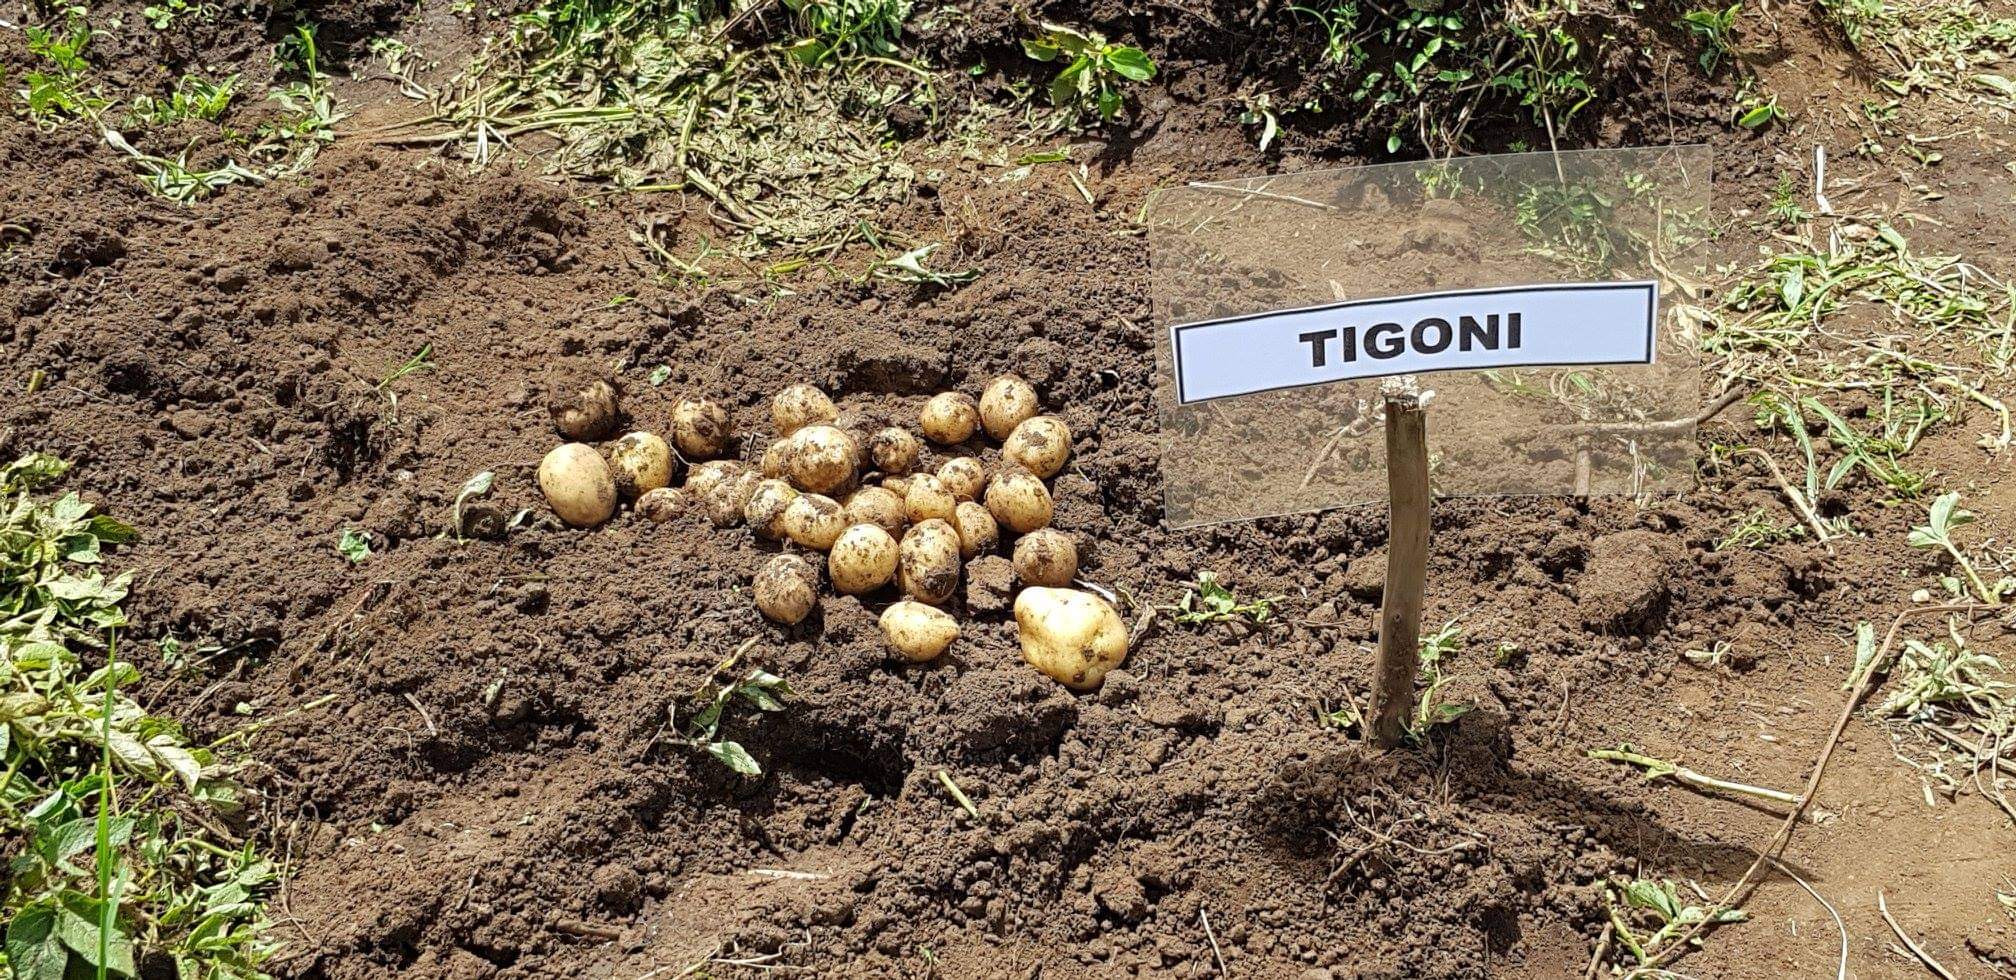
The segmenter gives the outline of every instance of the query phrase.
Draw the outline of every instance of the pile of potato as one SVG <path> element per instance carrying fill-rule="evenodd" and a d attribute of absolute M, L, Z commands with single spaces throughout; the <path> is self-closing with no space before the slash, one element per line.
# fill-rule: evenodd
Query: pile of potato
<path fill-rule="evenodd" d="M 622 499 L 648 520 L 663 524 L 697 508 L 717 528 L 746 524 L 753 534 L 802 548 L 772 557 L 751 583 L 756 605 L 772 621 L 793 626 L 811 616 L 821 595 L 820 553 L 827 583 L 837 592 L 869 598 L 900 594 L 879 616 L 890 649 L 917 663 L 938 658 L 960 635 L 959 621 L 943 609 L 958 593 L 966 563 L 995 554 L 1010 539 L 1015 584 L 1020 585 L 1013 607 L 1024 659 L 1073 689 L 1092 689 L 1127 655 L 1128 633 L 1116 611 L 1100 596 L 1069 588 L 1077 572 L 1077 548 L 1069 535 L 1049 526 L 1055 509 L 1047 481 L 1062 471 L 1070 456 L 1071 432 L 1061 419 L 1040 414 L 1036 391 L 1023 379 L 1009 374 L 990 381 L 977 401 L 962 392 L 942 392 L 924 403 L 915 432 L 898 425 L 871 430 L 857 415 L 844 416 L 827 394 L 808 384 L 790 385 L 772 398 L 773 439 L 754 466 L 728 457 L 736 443 L 730 418 L 721 405 L 706 399 L 681 400 L 672 412 L 671 443 L 648 431 L 629 432 L 609 445 L 605 455 L 586 442 L 612 435 L 619 416 L 614 388 L 600 380 L 560 394 L 549 406 L 555 425 L 573 441 L 550 451 L 539 468 L 539 485 L 561 521 L 590 528 L 610 519 Z M 992 467 L 968 451 L 981 432 L 1001 445 Z M 925 440 L 943 449 L 936 470 L 925 467 Z M 688 467 L 682 488 L 671 486 L 680 469 Z"/>

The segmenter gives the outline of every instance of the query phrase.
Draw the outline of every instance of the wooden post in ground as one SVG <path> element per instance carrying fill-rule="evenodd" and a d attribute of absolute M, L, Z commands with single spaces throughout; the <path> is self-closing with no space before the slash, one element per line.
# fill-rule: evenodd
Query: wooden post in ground
<path fill-rule="evenodd" d="M 1388 556 L 1373 690 L 1366 732 L 1374 745 L 1389 749 L 1401 745 L 1414 707 L 1414 688 L 1419 658 L 1418 649 L 1430 531 L 1430 495 L 1425 427 L 1425 399 L 1409 387 L 1389 387 L 1384 400 L 1387 461 L 1390 502 Z"/>

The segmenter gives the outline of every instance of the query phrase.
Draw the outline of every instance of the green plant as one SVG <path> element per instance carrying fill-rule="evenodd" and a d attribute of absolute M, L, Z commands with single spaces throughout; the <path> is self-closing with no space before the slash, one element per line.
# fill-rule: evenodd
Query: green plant
<path fill-rule="evenodd" d="M 1169 612 L 1176 622 L 1187 625 L 1199 625 L 1243 619 L 1255 624 L 1264 623 L 1273 615 L 1274 607 L 1283 597 L 1275 596 L 1257 599 L 1249 602 L 1241 600 L 1219 582 L 1215 573 L 1208 571 L 1199 571 L 1193 584 L 1176 604 L 1157 606 L 1158 610 Z"/>
<path fill-rule="evenodd" d="M 1040 25 L 1044 32 L 1040 37 L 1022 42 L 1027 57 L 1046 63 L 1063 62 L 1064 66 L 1050 82 L 1049 91 L 1053 106 L 1074 111 L 1093 110 L 1101 121 L 1111 121 L 1118 113 L 1124 101 L 1120 86 L 1123 81 L 1141 83 L 1152 80 L 1157 68 L 1144 52 L 1133 46 L 1109 43 L 1097 32 L 1083 32 L 1056 24 L 1045 23 Z"/>
<path fill-rule="evenodd" d="M 681 733 L 673 742 L 707 754 L 737 773 L 754 776 L 762 774 L 760 765 L 738 742 L 719 738 L 719 731 L 726 708 L 733 703 L 747 703 L 762 712 L 781 712 L 785 707 L 783 699 L 793 696 L 788 684 L 783 678 L 758 668 L 752 668 L 735 681 L 724 683 L 711 678 L 694 697 L 701 707 L 681 729 L 678 725 L 675 706 L 672 727 Z M 717 669 L 714 678 L 721 677 L 753 644 L 747 643 Z"/>
<path fill-rule="evenodd" d="M 1694 788 L 1716 792 L 1728 792 L 1789 805 L 1796 804 L 1799 798 L 1792 793 L 1710 777 L 1674 762 L 1655 757 L 1639 752 L 1629 743 L 1623 743 L 1615 750 L 1603 749 L 1587 751 L 1590 759 L 1624 763 L 1642 769 L 1644 781 L 1649 783 L 1661 779 L 1671 779 Z"/>
<path fill-rule="evenodd" d="M 347 527 L 341 532 L 336 547 L 340 555 L 353 564 L 361 564 L 372 555 L 369 532 Z"/>
<path fill-rule="evenodd" d="M 1553 145 L 1561 128 L 1596 95 L 1581 69 L 1581 42 L 1565 28 L 1566 19 L 1576 11 L 1572 0 L 1516 0 L 1507 6 L 1506 26 L 1520 54 L 1507 69 L 1490 77 L 1489 84 L 1512 92 L 1545 128 Z"/>
<path fill-rule="evenodd" d="M 91 26 L 82 7 L 65 8 L 62 28 L 56 30 L 40 25 L 27 25 L 23 31 L 29 53 L 48 62 L 48 70 L 29 71 L 22 76 L 26 87 L 20 91 L 28 117 L 39 125 L 49 127 L 71 118 L 94 117 L 109 104 L 94 88 L 86 89 L 85 75 L 89 67 L 83 55 L 98 32 Z"/>
<path fill-rule="evenodd" d="M 1704 73 L 1713 74 L 1723 58 L 1734 56 L 1733 33 L 1734 25 L 1742 7 L 1739 1 L 1719 10 L 1712 7 L 1692 10 L 1685 13 L 1679 23 L 1700 40 L 1703 50 L 1698 59 Z"/>
<path fill-rule="evenodd" d="M 1455 721 L 1472 710 L 1474 705 L 1453 703 L 1443 700 L 1441 691 L 1454 678 L 1444 669 L 1443 662 L 1462 648 L 1461 630 L 1456 621 L 1452 619 L 1435 633 L 1421 639 L 1419 654 L 1420 663 L 1419 682 L 1425 684 L 1416 699 L 1414 716 L 1409 726 L 1409 736 L 1419 742 L 1433 726 Z"/>
<path fill-rule="evenodd" d="M 274 47 L 275 76 L 293 74 L 301 77 L 269 91 L 269 99 L 279 105 L 283 119 L 260 125 L 254 154 L 273 161 L 273 173 L 305 169 L 318 156 L 320 148 L 335 139 L 334 125 L 344 117 L 338 110 L 326 76 L 321 67 L 316 26 L 300 23 L 290 35 Z"/>
<path fill-rule="evenodd" d="M 1999 658 L 1972 650 L 1958 631 L 1953 630 L 1950 643 L 1908 639 L 1890 669 L 1895 684 L 1890 695 L 1874 710 L 1877 717 L 1894 716 L 1912 720 L 1927 720 L 1937 708 L 1960 710 L 1976 718 L 1994 720 L 1994 727 L 2008 734 L 2013 724 L 2011 696 L 2016 686 L 1999 678 L 2005 673 Z"/>
<path fill-rule="evenodd" d="M 1768 509 L 1757 508 L 1739 517 L 1729 533 L 1714 546 L 1714 550 L 1721 551 L 1737 548 L 1758 549 L 1803 538 L 1808 534 L 1806 528 L 1795 522 L 1780 523 L 1773 520 Z"/>
<path fill-rule="evenodd" d="M 1973 522 L 1977 515 L 1958 506 L 1960 494 L 1955 491 L 1940 495 L 1928 506 L 1928 523 L 1912 528 L 1908 540 L 1913 547 L 1943 549 L 1953 558 L 1980 601 L 1992 605 L 2001 603 L 2005 595 L 2016 594 L 2016 579 L 2005 578 L 1991 585 L 1984 580 L 1966 553 L 1953 538 L 1953 530 Z"/>
<path fill-rule="evenodd" d="M 178 79 L 174 89 L 168 98 L 160 99 L 144 94 L 136 96 L 131 102 L 127 115 L 129 120 L 136 124 L 151 126 L 171 125 L 187 120 L 216 121 L 228 108 L 235 95 L 238 76 L 233 75 L 214 83 L 195 75 L 185 74 Z"/>
<path fill-rule="evenodd" d="M 1747 129 L 1758 130 L 1774 122 L 1783 122 L 1789 115 L 1779 106 L 1778 97 L 1775 93 L 1763 93 L 1756 91 L 1748 80 L 1738 95 L 1731 115 L 1735 123 Z"/>
<path fill-rule="evenodd" d="M 802 37 L 787 48 L 791 55 L 808 66 L 817 66 L 836 58 L 890 57 L 896 54 L 902 28 L 912 9 L 910 0 L 784 0 L 785 5 L 797 16 Z"/>
<path fill-rule="evenodd" d="M 387 400 L 390 416 L 396 421 L 398 410 L 398 394 L 392 387 L 399 381 L 409 376 L 434 370 L 432 344 L 425 344 L 413 357 L 391 369 L 377 384 L 374 390 L 383 399 Z"/>
<path fill-rule="evenodd" d="M 1609 917 L 1618 946 L 1632 955 L 1640 966 L 1650 966 L 1665 950 L 1665 945 L 1696 925 L 1710 918 L 1709 909 L 1682 897 L 1678 885 L 1670 879 L 1633 879 L 1605 888 L 1605 896 Z M 1747 913 L 1740 909 L 1725 909 L 1714 914 L 1712 922 L 1732 923 L 1747 921 Z M 1706 900 L 1695 888 L 1697 896 Z"/>
<path fill-rule="evenodd" d="M 451 534 L 458 543 L 463 541 L 465 531 L 464 508 L 466 503 L 484 496 L 490 492 L 494 485 L 495 474 L 491 471 L 481 471 L 467 480 L 459 490 L 452 504 Z"/>
<path fill-rule="evenodd" d="M 1810 214 L 1797 199 L 1797 188 L 1791 174 L 1781 174 L 1775 186 L 1767 210 L 1770 215 L 1784 225 L 1796 225 L 1811 218 Z"/>

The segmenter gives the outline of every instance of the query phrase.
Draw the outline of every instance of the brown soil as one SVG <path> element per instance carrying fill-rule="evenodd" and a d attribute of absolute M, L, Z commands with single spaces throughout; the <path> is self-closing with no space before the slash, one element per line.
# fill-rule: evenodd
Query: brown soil
<path fill-rule="evenodd" d="M 943 239 L 981 278 L 953 289 L 804 278 L 786 295 L 681 292 L 651 283 L 628 236 L 628 214 L 537 179 L 339 139 L 306 175 L 183 210 L 149 197 L 91 134 L 0 121 L 0 218 L 23 227 L 0 257 L 0 384 L 16 394 L 41 370 L 42 388 L 0 404 L 0 456 L 40 448 L 78 461 L 72 483 L 147 533 L 118 560 L 136 572 L 133 615 L 143 634 L 226 648 L 180 675 L 157 669 L 148 700 L 208 739 L 332 694 L 329 707 L 276 721 L 253 742 L 261 807 L 245 828 L 288 854 L 297 871 L 277 908 L 285 978 L 673 976 L 708 955 L 821 976 L 1579 977 L 1603 922 L 1602 881 L 1632 872 L 1697 878 L 1713 893 L 1737 877 L 1777 823 L 1774 813 L 1639 780 L 1583 752 L 1625 740 L 1746 781 L 1795 789 L 1834 719 L 1854 623 L 1886 619 L 1944 566 L 1902 542 L 1916 514 L 1863 485 L 1832 500 L 1871 534 L 1830 554 L 1811 544 L 1715 552 L 1735 515 L 1782 501 L 1756 464 L 1703 471 L 1701 489 L 1682 497 L 1464 500 L 1437 505 L 1428 622 L 1461 616 L 1467 642 L 1448 694 L 1478 708 L 1419 748 L 1378 756 L 1315 721 L 1321 707 L 1366 684 L 1378 597 L 1384 515 L 1367 507 L 1174 532 L 1164 526 L 1146 244 L 1127 229 L 1148 189 L 1175 181 L 1353 162 L 1368 139 L 1346 119 L 1300 123 L 1262 160 L 1226 102 L 1242 72 L 1296 69 L 1292 36 L 1243 31 L 1250 4 L 1094 5 L 1070 18 L 1149 38 L 1166 72 L 1129 128 L 1090 142 L 1092 207 L 1055 167 L 1017 183 L 967 163 L 886 221 Z M 772 391 L 810 381 L 871 418 L 909 419 L 928 394 L 1019 371 L 1079 437 L 1055 495 L 1089 581 L 1167 602 L 1200 570 L 1216 570 L 1242 594 L 1286 597 L 1267 626 L 1153 624 L 1097 695 L 1072 695 L 1024 666 L 1004 613 L 973 613 L 952 656 L 925 667 L 889 663 L 874 622 L 887 597 L 831 598 L 799 628 L 768 625 L 750 605 L 746 583 L 777 547 L 691 519 L 658 527 L 627 513 L 591 532 L 539 519 L 463 543 L 442 536 L 457 488 L 479 470 L 497 473 L 492 515 L 543 514 L 532 469 L 556 440 L 543 406 L 555 379 L 587 370 L 617 379 L 632 422 L 662 431 L 679 396 L 719 399 L 759 454 Z M 1926 949 L 1965 977 L 2016 964 L 2016 925 L 1993 906 L 2011 830 L 1978 795 L 1926 801 L 1881 728 L 1857 721 L 1818 804 L 1835 818 L 1801 830 L 1787 863 L 1843 913 L 1857 976 L 1917 976 L 1874 911 L 1877 888 Z M 1733 134 L 1674 31 L 1645 18 L 1655 57 L 1627 56 L 1569 138 L 1586 147 L 1705 140 L 1718 145 L 1722 212 L 1756 208 L 1817 140 L 1846 149 L 1867 79 L 1801 11 L 1785 10 L 1766 74 L 1800 113 L 1800 129 Z M 668 709 L 746 638 L 798 694 L 787 712 L 728 723 L 766 770 L 749 780 L 663 742 Z M 1838 939 L 1828 914 L 1781 876 L 1683 969 L 1702 976 L 1831 976 Z M 1999 534 L 2016 533 L 2016 481 L 1956 426 L 1920 451 Z M 1982 191 L 1918 233 L 1985 263 L 2016 229 Z M 936 56 L 1011 61 L 1009 8 L 984 4 Z M 1946 145 L 1948 171 L 2000 177 L 2007 128 Z M 359 37 L 393 28 L 383 4 L 321 13 Z M 1680 653 L 1724 638 L 1736 643 L 1738 670 L 1698 671 Z M 379 379 L 426 343 L 438 367 L 379 392 Z M 1839 173 L 1885 204 L 1884 168 L 1844 159 Z M 333 546 L 349 527 L 370 531 L 377 554 L 354 567 Z M 1737 441 L 1750 425 L 1731 411 L 1701 441 Z M 1529 131 L 1501 122 L 1478 126 L 1486 149 Z M 941 771 L 973 798 L 977 821 L 950 802 Z M 216 40 L 212 57 L 270 38 Z"/>

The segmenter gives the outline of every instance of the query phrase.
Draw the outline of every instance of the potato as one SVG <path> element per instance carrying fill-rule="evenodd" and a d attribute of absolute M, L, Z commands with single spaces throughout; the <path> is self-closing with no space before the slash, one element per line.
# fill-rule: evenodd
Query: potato
<path fill-rule="evenodd" d="M 676 519 L 685 513 L 689 505 L 688 495 L 681 490 L 669 487 L 659 487 L 645 493 L 638 498 L 635 507 L 637 513 L 653 523 L 662 524 Z"/>
<path fill-rule="evenodd" d="M 744 517 L 751 530 L 759 536 L 775 540 L 785 538 L 784 515 L 791 502 L 800 495 L 786 480 L 766 479 L 757 483 L 744 508 Z"/>
<path fill-rule="evenodd" d="M 798 555 L 779 555 L 772 558 L 753 580 L 752 589 L 757 607 L 768 619 L 787 625 L 794 625 L 804 620 L 817 605 L 818 581 L 816 570 Z"/>
<path fill-rule="evenodd" d="M 724 478 L 735 475 L 746 470 L 743 463 L 733 460 L 719 460 L 696 465 L 689 471 L 685 484 L 686 491 L 697 500 L 704 500 L 715 485 Z"/>
<path fill-rule="evenodd" d="M 1021 423 L 1036 414 L 1039 408 L 1036 392 L 1025 380 L 1011 374 L 995 378 L 985 389 L 979 402 L 979 411 L 982 424 L 988 434 L 998 440 L 1005 439 Z"/>
<path fill-rule="evenodd" d="M 904 500 L 905 514 L 909 522 L 914 525 L 933 519 L 943 520 L 949 522 L 954 515 L 957 501 L 937 477 L 927 474 L 919 474 L 908 478 Z"/>
<path fill-rule="evenodd" d="M 881 482 L 881 486 L 894 494 L 900 499 L 906 499 L 910 482 L 910 477 L 885 477 Z"/>
<path fill-rule="evenodd" d="M 958 500 L 967 501 L 978 499 L 985 485 L 985 469 L 978 459 L 971 457 L 958 457 L 946 461 L 938 469 L 936 475 L 945 488 Z"/>
<path fill-rule="evenodd" d="M 673 413 L 673 441 L 683 455 L 690 459 L 711 459 L 725 454 L 732 438 L 732 424 L 724 408 L 710 399 L 682 399 L 675 407 Z"/>
<path fill-rule="evenodd" d="M 1070 457 L 1071 434 L 1065 423 L 1053 416 L 1035 416 L 1024 421 L 1015 428 L 1004 442 L 1001 452 L 1003 459 L 1023 466 L 1040 478 L 1051 478 L 1061 471 Z"/>
<path fill-rule="evenodd" d="M 888 645 L 903 659 L 913 662 L 927 662 L 940 656 L 959 635 L 959 623 L 950 615 L 929 605 L 911 601 L 899 601 L 888 607 L 878 619 Z"/>
<path fill-rule="evenodd" d="M 837 592 L 857 595 L 867 593 L 885 585 L 895 576 L 899 563 L 899 546 L 895 538 L 882 528 L 873 524 L 857 524 L 846 529 L 835 542 L 828 556 L 828 576 Z"/>
<path fill-rule="evenodd" d="M 980 422 L 979 408 L 970 396 L 959 392 L 943 392 L 932 397 L 920 411 L 920 427 L 927 439 L 942 445 L 953 445 L 969 441 Z"/>
<path fill-rule="evenodd" d="M 669 486 L 673 473 L 674 458 L 664 440 L 651 432 L 628 433 L 612 445 L 609 452 L 609 468 L 620 497 L 633 500 L 650 491 Z"/>
<path fill-rule="evenodd" d="M 799 383 L 787 386 L 773 397 L 771 408 L 773 424 L 776 435 L 780 438 L 789 436 L 805 426 L 832 421 L 839 415 L 835 405 L 825 393 L 812 385 Z"/>
<path fill-rule="evenodd" d="M 791 444 L 789 439 L 778 439 L 771 442 L 760 459 L 759 468 L 765 478 L 789 478 L 788 463 Z"/>
<path fill-rule="evenodd" d="M 1106 673 L 1124 660 L 1128 650 L 1128 632 L 1118 613 L 1103 599 L 1085 591 L 1031 586 L 1021 591 L 1013 606 L 1024 660 L 1035 668 L 1073 690 L 1086 691 L 1099 687 Z"/>
<path fill-rule="evenodd" d="M 1026 586 L 1067 587 L 1076 576 L 1078 563 L 1075 545 L 1069 535 L 1053 528 L 1045 527 L 1026 534 L 1016 542 L 1013 552 L 1013 564 L 1019 581 Z"/>
<path fill-rule="evenodd" d="M 599 525 L 610 517 L 616 505 L 617 493 L 614 480 L 600 453 L 584 443 L 568 443 L 555 448 L 543 458 L 537 473 L 538 484 L 555 513 L 567 524 L 583 528 Z"/>
<path fill-rule="evenodd" d="M 878 431 L 869 439 L 869 452 L 875 468 L 887 475 L 906 475 L 916 468 L 922 448 L 919 440 L 908 431 L 897 427 L 888 427 Z"/>
<path fill-rule="evenodd" d="M 880 487 L 865 487 L 848 496 L 843 507 L 848 524 L 873 524 L 881 527 L 893 535 L 901 533 L 908 523 L 904 512 L 903 499 L 890 490 Z"/>
<path fill-rule="evenodd" d="M 837 427 L 816 423 L 801 429 L 791 437 L 791 445 L 787 453 L 787 466 L 792 482 L 801 489 L 810 492 L 829 494 L 848 484 L 855 478 L 859 462 L 859 451 L 853 438 Z"/>
<path fill-rule="evenodd" d="M 620 415 L 616 389 L 606 380 L 594 379 L 583 383 L 564 386 L 552 394 L 548 404 L 549 413 L 556 428 L 570 440 L 583 441 L 603 438 L 615 428 Z"/>
<path fill-rule="evenodd" d="M 957 504 L 952 523 L 959 537 L 961 557 L 969 560 L 981 554 L 993 551 L 999 542 L 999 531 L 997 523 L 984 506 L 968 499 Z"/>
<path fill-rule="evenodd" d="M 915 600 L 932 605 L 939 605 L 951 598 L 957 589 L 961 568 L 958 535 L 948 521 L 932 519 L 914 525 L 906 532 L 900 547 L 899 575 L 901 587 Z"/>
<path fill-rule="evenodd" d="M 1024 468 L 1003 468 L 990 482 L 985 493 L 985 506 L 1000 524 L 1018 534 L 1026 534 L 1048 525 L 1054 515 L 1054 505 L 1049 491 L 1040 479 Z"/>
<path fill-rule="evenodd" d="M 716 481 L 709 489 L 704 501 L 710 522 L 717 527 L 729 527 L 741 522 L 745 516 L 745 510 L 761 478 L 757 473 L 742 468 Z"/>
<path fill-rule="evenodd" d="M 783 514 L 782 523 L 785 534 L 794 542 L 803 547 L 819 551 L 828 551 L 849 524 L 840 504 L 825 496 L 816 494 L 800 494 L 790 501 Z"/>

